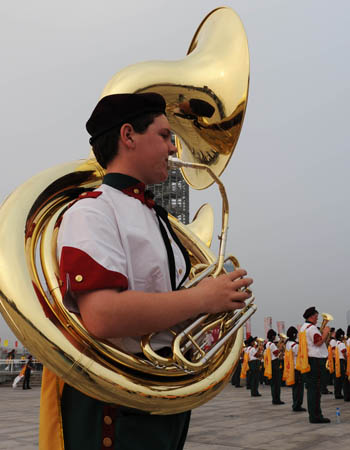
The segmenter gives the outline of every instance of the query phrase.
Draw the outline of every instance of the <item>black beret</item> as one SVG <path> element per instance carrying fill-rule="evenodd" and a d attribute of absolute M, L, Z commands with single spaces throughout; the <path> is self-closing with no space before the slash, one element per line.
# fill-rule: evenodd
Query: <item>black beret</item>
<path fill-rule="evenodd" d="M 297 336 L 298 332 L 297 328 L 293 327 L 295 326 L 290 326 L 287 331 L 287 336 L 289 339 L 293 339 Z"/>
<path fill-rule="evenodd" d="M 249 345 L 255 341 L 257 337 L 254 337 L 250 336 L 246 341 L 246 345 Z"/>
<path fill-rule="evenodd" d="M 306 319 L 307 319 L 315 314 L 318 314 L 318 312 L 314 306 L 312 306 L 305 310 L 304 315 L 303 313 L 303 318 Z"/>
<path fill-rule="evenodd" d="M 345 333 L 343 329 L 339 328 L 336 332 L 336 338 L 337 340 L 341 340 L 344 337 Z"/>
<path fill-rule="evenodd" d="M 90 145 L 98 137 L 115 128 L 139 116 L 150 113 L 156 113 L 165 114 L 166 103 L 164 99 L 160 94 L 154 93 L 146 93 L 134 94 L 126 93 L 124 94 L 116 94 L 105 96 L 99 101 L 86 124 L 86 129 L 91 136 L 90 141 Z"/>
<path fill-rule="evenodd" d="M 273 340 L 275 338 L 277 334 L 275 330 L 271 329 L 267 332 L 267 339 L 269 340 Z"/>

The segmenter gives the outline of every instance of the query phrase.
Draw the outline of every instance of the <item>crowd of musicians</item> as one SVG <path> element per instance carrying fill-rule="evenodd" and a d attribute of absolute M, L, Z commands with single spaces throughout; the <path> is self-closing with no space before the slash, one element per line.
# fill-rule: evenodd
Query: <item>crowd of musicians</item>
<path fill-rule="evenodd" d="M 292 410 L 296 412 L 308 411 L 310 423 L 329 423 L 330 419 L 323 416 L 321 408 L 321 395 L 332 394 L 328 389 L 328 385 L 333 385 L 335 398 L 350 402 L 350 326 L 347 327 L 346 335 L 342 328 L 336 329 L 327 327 L 327 321 L 317 328 L 318 312 L 315 307 L 310 307 L 303 314 L 305 321 L 299 331 L 293 326 L 289 327 L 286 335 L 277 333 L 271 328 L 267 333 L 267 339 L 250 336 L 245 342 L 240 360 L 233 375 L 231 383 L 237 387 L 241 387 L 241 380 L 246 379 L 246 386 L 250 391 L 252 397 L 260 397 L 259 385 L 263 383 L 270 385 L 273 405 L 280 405 L 286 403 L 281 400 L 281 385 L 292 386 Z M 306 389 L 307 409 L 303 407 L 304 393 L 304 385 Z"/>

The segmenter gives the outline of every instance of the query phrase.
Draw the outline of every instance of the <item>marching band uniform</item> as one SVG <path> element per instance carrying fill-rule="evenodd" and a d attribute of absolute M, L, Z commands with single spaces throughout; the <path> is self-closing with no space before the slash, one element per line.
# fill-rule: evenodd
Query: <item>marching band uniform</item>
<path fill-rule="evenodd" d="M 262 396 L 258 391 L 259 381 L 259 377 L 260 361 L 258 348 L 254 347 L 254 342 L 256 338 L 250 337 L 247 341 L 253 345 L 248 348 L 250 348 L 248 353 L 249 357 L 249 367 L 251 375 L 250 382 L 251 396 L 255 397 Z"/>
<path fill-rule="evenodd" d="M 335 333 L 335 331 L 333 327 L 331 330 L 331 338 L 327 347 L 328 351 L 328 356 L 327 360 L 326 367 L 329 373 L 327 379 L 325 376 L 325 381 L 323 385 L 322 383 L 321 390 L 321 394 L 325 395 L 330 394 L 332 394 L 332 392 L 328 390 L 327 385 L 329 384 L 334 385 L 334 380 L 335 376 L 334 371 L 335 359 L 334 361 L 335 356 L 335 352 L 336 340 L 334 337 Z"/>
<path fill-rule="evenodd" d="M 347 354 L 346 371 L 346 377 L 348 382 L 349 382 L 350 372 L 350 324 L 347 329 L 347 335 L 346 346 Z"/>
<path fill-rule="evenodd" d="M 343 341 L 344 336 L 344 332 L 342 329 L 338 329 L 336 333 L 337 340 L 335 349 L 336 359 L 336 372 L 335 385 L 335 398 L 340 399 L 344 398 L 344 401 L 350 401 L 350 397 L 349 382 L 346 373 L 347 352 L 345 343 Z M 343 389 L 343 395 L 341 394 Z"/>
<path fill-rule="evenodd" d="M 286 344 L 286 352 L 292 352 L 292 359 L 294 374 L 294 383 L 292 386 L 292 393 L 293 403 L 292 407 L 293 411 L 297 412 L 302 411 L 307 411 L 302 406 L 304 394 L 304 382 L 301 375 L 300 371 L 296 369 L 296 361 L 298 352 L 299 344 L 295 340 L 298 333 L 296 327 L 290 327 L 287 331 L 288 340 Z"/>
<path fill-rule="evenodd" d="M 190 262 L 187 253 L 172 229 L 164 209 L 155 205 L 145 194 L 145 185 L 130 176 L 116 173 L 108 173 L 99 189 L 85 195 L 65 212 L 59 231 L 58 247 L 64 304 L 71 312 L 79 313 L 75 299 L 78 292 L 102 289 L 136 290 L 148 292 L 164 292 L 179 289 L 189 274 Z M 190 419 L 190 411 L 171 415 L 152 415 L 147 412 L 121 406 L 105 404 L 81 393 L 61 380 L 47 370 L 42 389 L 42 398 L 49 397 L 47 403 L 56 414 L 54 422 L 48 415 L 50 408 L 44 404 L 41 412 L 40 449 L 45 450 L 49 448 L 70 450 L 123 449 L 139 448 L 153 450 L 182 449 L 185 441 Z M 115 346 L 133 353 L 141 352 L 139 337 L 110 339 Z M 172 339 L 165 331 L 157 334 L 153 347 L 162 351 L 169 348 Z M 56 434 L 57 447 L 48 443 L 54 438 L 53 429 Z"/>
<path fill-rule="evenodd" d="M 251 372 L 249 366 L 249 352 L 251 347 L 248 343 L 248 338 L 245 342 L 245 346 L 243 355 L 243 359 L 240 377 L 242 379 L 246 379 L 246 389 L 250 389 L 251 376 Z"/>
<path fill-rule="evenodd" d="M 237 388 L 243 387 L 240 384 L 240 378 L 242 367 L 244 350 L 243 347 L 236 367 L 233 373 L 231 380 L 231 384 Z"/>
<path fill-rule="evenodd" d="M 266 347 L 265 352 L 270 352 L 271 362 L 271 370 L 272 374 L 270 383 L 271 387 L 272 403 L 276 405 L 283 404 L 285 403 L 280 399 L 281 385 L 280 365 L 280 361 L 278 357 L 279 355 L 279 351 L 277 347 L 274 342 L 274 340 L 277 336 L 276 332 L 272 329 L 270 329 L 267 334 L 268 342 L 266 343 Z"/>
<path fill-rule="evenodd" d="M 314 345 L 322 340 L 322 336 L 316 325 L 312 322 L 308 320 L 316 316 L 315 322 L 317 321 L 318 313 L 314 307 L 310 307 L 305 311 L 303 316 L 306 321 L 302 326 L 299 333 L 299 349 L 302 349 L 304 345 L 303 342 L 305 338 L 307 350 L 307 354 L 308 360 L 303 362 L 308 363 L 308 368 L 302 371 L 307 391 L 307 401 L 310 423 L 327 423 L 331 421 L 323 417 L 320 404 L 321 396 L 321 378 L 326 377 L 326 371 L 325 366 L 328 353 L 326 345 L 324 342 L 320 345 Z M 299 358 L 300 351 L 297 357 Z"/>

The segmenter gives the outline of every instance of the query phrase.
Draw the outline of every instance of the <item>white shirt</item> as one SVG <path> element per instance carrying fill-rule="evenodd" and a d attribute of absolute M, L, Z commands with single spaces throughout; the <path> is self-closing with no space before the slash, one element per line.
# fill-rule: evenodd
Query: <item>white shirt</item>
<path fill-rule="evenodd" d="M 253 347 L 251 347 L 249 351 L 249 361 L 256 360 L 260 359 L 255 356 L 258 350 L 257 348 Z"/>
<path fill-rule="evenodd" d="M 286 349 L 287 351 L 292 350 L 293 354 L 294 366 L 295 368 L 297 355 L 298 354 L 298 350 L 299 346 L 298 343 L 294 342 L 295 341 L 290 341 L 288 340 L 286 344 Z"/>
<path fill-rule="evenodd" d="M 314 336 L 317 334 L 322 337 L 321 333 L 316 326 L 306 321 L 301 327 L 300 332 L 306 331 L 307 344 L 308 348 L 308 357 L 324 358 L 328 358 L 328 352 L 326 344 L 322 343 L 319 347 L 314 344 Z"/>
<path fill-rule="evenodd" d="M 346 347 L 344 343 L 340 341 L 336 341 L 336 345 L 338 349 L 339 354 L 339 358 L 341 359 L 345 359 L 346 357 L 345 358 L 346 352 L 344 356 L 343 350 L 347 351 L 346 350 Z"/>
<path fill-rule="evenodd" d="M 127 280 L 127 289 L 148 292 L 167 292 L 172 290 L 169 272 L 169 267 L 166 249 L 160 230 L 158 219 L 154 209 L 148 207 L 136 198 L 125 194 L 119 190 L 103 184 L 96 190 L 103 193 L 96 198 L 87 198 L 80 200 L 67 210 L 63 217 L 58 236 L 58 255 L 60 259 L 63 247 L 82 250 L 101 266 L 114 274 L 119 274 L 122 278 Z M 172 238 L 165 224 L 174 255 L 176 271 L 176 286 L 181 282 L 186 270 L 186 263 L 181 251 Z M 141 350 L 138 337 L 128 337 L 119 339 L 110 339 L 112 343 L 123 349 L 135 353 Z M 161 332 L 152 340 L 153 348 L 157 349 L 171 344 L 172 336 L 167 332 Z M 74 295 L 68 295 L 65 299 L 65 305 L 70 311 L 78 313 L 77 307 L 74 303 Z"/>
<path fill-rule="evenodd" d="M 271 359 L 274 360 L 278 358 L 278 354 L 277 356 L 273 353 L 277 350 L 278 350 L 277 346 L 272 342 L 268 341 L 266 344 L 266 349 L 270 348 L 271 355 Z"/>

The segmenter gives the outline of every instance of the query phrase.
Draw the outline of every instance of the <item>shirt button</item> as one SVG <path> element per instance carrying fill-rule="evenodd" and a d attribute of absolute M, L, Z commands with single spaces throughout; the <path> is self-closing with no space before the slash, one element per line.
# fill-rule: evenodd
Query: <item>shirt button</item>
<path fill-rule="evenodd" d="M 79 274 L 80 275 L 76 275 L 75 277 L 75 281 L 80 282 L 84 281 L 83 280 L 83 276 Z"/>
<path fill-rule="evenodd" d="M 183 270 L 180 268 L 178 272 L 179 272 L 180 276 L 182 274 Z"/>
<path fill-rule="evenodd" d="M 112 423 L 112 418 L 109 416 L 104 416 L 104 423 L 107 425 L 111 425 Z"/>
<path fill-rule="evenodd" d="M 111 447 L 112 445 L 112 440 L 109 438 L 107 437 L 103 439 L 103 445 L 106 447 Z"/>
<path fill-rule="evenodd" d="M 136 194 L 139 194 L 140 192 L 141 191 L 137 188 L 136 188 L 132 191 Z"/>

